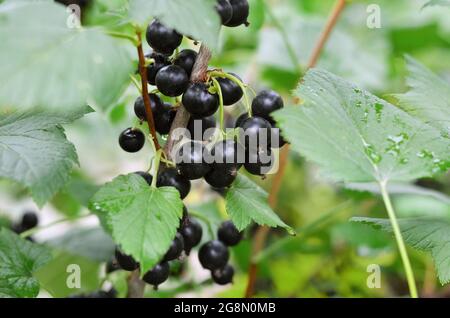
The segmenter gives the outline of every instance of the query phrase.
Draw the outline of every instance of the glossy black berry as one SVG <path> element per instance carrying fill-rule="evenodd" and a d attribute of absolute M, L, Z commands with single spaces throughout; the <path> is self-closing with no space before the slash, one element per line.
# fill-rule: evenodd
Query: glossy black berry
<path fill-rule="evenodd" d="M 228 263 L 225 267 L 218 269 L 214 270 L 211 272 L 213 281 L 218 284 L 221 285 L 225 285 L 231 283 L 232 283 L 234 274 L 234 268 L 230 265 Z"/>
<path fill-rule="evenodd" d="M 187 88 L 189 83 L 189 79 L 187 74 L 184 69 L 179 66 L 175 65 L 164 66 L 157 74 L 156 77 L 156 85 L 158 89 L 162 94 L 166 96 L 173 97 L 179 96 L 183 94 Z"/>
<path fill-rule="evenodd" d="M 108 274 L 116 271 L 120 269 L 120 267 L 116 261 L 115 260 L 111 260 L 106 263 L 105 271 L 107 275 Z"/>
<path fill-rule="evenodd" d="M 225 139 L 218 142 L 212 147 L 211 151 L 212 161 L 213 159 L 212 167 L 219 170 L 225 171 L 238 170 L 242 166 L 245 161 L 245 151 L 242 146 L 233 140 L 229 139 Z"/>
<path fill-rule="evenodd" d="M 149 59 L 153 59 L 154 62 L 148 65 L 147 68 L 147 78 L 148 82 L 152 85 L 156 85 L 156 76 L 160 69 L 161 69 L 166 66 L 170 65 L 170 62 L 166 55 L 165 55 L 158 53 L 154 52 L 146 56 Z"/>
<path fill-rule="evenodd" d="M 232 105 L 236 103 L 242 98 L 243 94 L 243 92 L 240 86 L 236 83 L 230 79 L 226 78 L 222 78 L 220 77 L 216 79 L 219 83 L 222 91 L 224 105 Z M 236 75 L 230 72 L 230 74 L 239 79 L 240 78 Z"/>
<path fill-rule="evenodd" d="M 190 180 L 193 180 L 201 178 L 207 174 L 210 170 L 210 166 L 206 163 L 204 159 L 204 155 L 206 151 L 203 143 L 196 141 L 192 141 L 181 145 L 177 153 L 176 161 L 178 170 L 179 170 L 180 174 Z"/>
<path fill-rule="evenodd" d="M 275 111 L 283 108 L 284 104 L 282 99 L 280 95 L 274 91 L 268 90 L 264 90 L 257 95 L 254 99 L 252 103 L 252 111 L 254 116 L 262 117 L 267 119 L 270 118 L 270 114 Z"/>
<path fill-rule="evenodd" d="M 229 0 L 230 3 L 232 7 L 232 11 L 233 11 L 232 17 L 225 25 L 230 27 L 234 27 L 238 26 L 242 24 L 248 25 L 248 21 L 247 21 L 249 14 L 249 4 L 247 0 Z"/>
<path fill-rule="evenodd" d="M 181 199 L 183 199 L 189 194 L 191 187 L 191 182 L 186 178 L 178 173 L 177 169 L 173 168 L 165 168 L 160 171 L 158 175 L 157 184 L 158 187 L 168 186 L 171 187 L 175 187 L 179 191 Z"/>
<path fill-rule="evenodd" d="M 256 150 L 257 149 L 251 149 L 247 151 L 246 158 L 246 162 L 244 166 L 247 171 L 251 174 L 256 175 L 264 175 L 268 173 L 271 169 L 274 163 L 274 155 L 270 148 L 264 150 L 260 149 Z"/>
<path fill-rule="evenodd" d="M 215 189 L 221 189 L 229 187 L 235 180 L 239 171 L 235 168 L 231 169 L 222 169 L 212 168 L 211 171 L 206 174 L 204 178 L 206 182 L 210 185 Z"/>
<path fill-rule="evenodd" d="M 169 133 L 172 124 L 176 114 L 176 110 L 172 107 L 172 105 L 168 103 L 164 103 L 164 106 L 162 111 L 154 118 L 155 122 L 155 128 L 158 133 L 162 135 L 165 135 Z"/>
<path fill-rule="evenodd" d="M 242 130 L 239 137 L 241 143 L 245 145 L 246 149 L 258 149 L 256 148 L 269 149 L 271 142 L 271 130 L 272 126 L 267 120 L 261 117 L 250 117 L 250 118 L 243 120 L 239 127 L 243 129 Z"/>
<path fill-rule="evenodd" d="M 242 124 L 245 120 L 249 118 L 249 117 L 248 113 L 244 113 L 240 115 L 236 120 L 234 128 L 240 128 Z"/>
<path fill-rule="evenodd" d="M 212 115 L 218 110 L 219 106 L 219 102 L 217 94 L 212 94 L 208 91 L 208 87 L 203 83 L 191 83 L 188 87 L 182 98 L 182 102 L 187 111 L 195 118 L 200 118 L 207 117 Z"/>
<path fill-rule="evenodd" d="M 122 149 L 125 151 L 132 153 L 137 152 L 142 149 L 145 143 L 145 137 L 143 133 L 139 129 L 133 128 L 128 128 L 122 132 L 119 137 L 119 143 Z"/>
<path fill-rule="evenodd" d="M 158 264 L 152 269 L 146 273 L 143 277 L 143 280 L 148 284 L 152 285 L 156 287 L 167 280 L 169 276 L 170 272 L 170 267 L 168 263 L 167 262 L 163 262 L 159 264 Z"/>
<path fill-rule="evenodd" d="M 176 48 L 181 44 L 183 36 L 177 32 L 173 29 L 169 28 L 165 26 L 161 23 L 155 20 L 148 27 L 146 33 L 146 38 L 149 45 L 157 52 L 167 55 L 171 55 Z"/>
<path fill-rule="evenodd" d="M 150 105 L 153 116 L 155 117 L 164 110 L 164 105 L 162 101 L 158 95 L 151 93 L 150 95 L 149 93 Z M 136 100 L 134 106 L 134 111 L 137 117 L 142 120 L 146 120 L 146 113 L 144 101 L 142 96 L 139 96 Z"/>
<path fill-rule="evenodd" d="M 205 268 L 210 270 L 214 270 L 222 268 L 226 265 L 229 259 L 229 253 L 228 249 L 222 242 L 217 240 L 213 240 L 204 244 L 200 249 L 198 254 L 201 265 Z"/>
<path fill-rule="evenodd" d="M 180 233 L 176 233 L 176 235 L 164 257 L 164 261 L 169 261 L 174 260 L 180 257 L 181 254 L 184 249 L 184 241 L 183 237 Z"/>
<path fill-rule="evenodd" d="M 214 134 L 215 129 L 211 129 L 216 127 L 216 120 L 214 116 L 210 116 L 199 119 L 190 118 L 187 127 L 190 135 L 190 139 L 194 140 L 205 141 L 210 139 Z"/>
<path fill-rule="evenodd" d="M 136 270 L 139 266 L 139 265 L 131 256 L 127 255 L 124 253 L 118 248 L 116 248 L 115 253 L 115 257 L 118 265 L 124 270 L 128 271 L 132 271 Z"/>
<path fill-rule="evenodd" d="M 185 49 L 180 52 L 179 53 L 176 57 L 173 62 L 173 64 L 179 66 L 185 70 L 186 74 L 190 77 L 194 65 L 197 57 L 197 52 L 193 50 L 189 49 Z"/>
<path fill-rule="evenodd" d="M 238 244 L 241 240 L 242 238 L 242 232 L 239 231 L 235 226 L 232 221 L 226 221 L 221 224 L 221 225 L 218 230 L 218 239 L 226 245 L 229 246 L 234 246 Z"/>
<path fill-rule="evenodd" d="M 288 143 L 284 138 L 281 133 L 281 129 L 278 128 L 276 122 L 270 115 L 267 119 L 270 123 L 272 126 L 272 133 L 271 131 L 272 136 L 272 140 L 271 147 L 274 148 L 280 148 L 284 146 L 284 145 Z M 279 143 L 274 143 L 274 140 L 278 142 Z"/>
<path fill-rule="evenodd" d="M 23 231 L 26 231 L 33 228 L 37 226 L 39 221 L 36 213 L 31 211 L 28 211 L 23 214 L 20 226 Z"/>
<path fill-rule="evenodd" d="M 180 233 L 182 234 L 184 241 L 184 248 L 187 255 L 189 255 L 190 252 L 192 248 L 196 246 L 200 243 L 202 236 L 202 228 L 201 226 L 195 219 L 188 217 L 180 229 Z"/>
<path fill-rule="evenodd" d="M 145 179 L 145 181 L 149 184 L 147 185 L 151 185 L 153 178 L 154 177 L 150 174 L 146 172 L 141 171 L 138 171 L 134 172 L 134 173 L 140 176 Z"/>
<path fill-rule="evenodd" d="M 231 19 L 233 14 L 233 9 L 229 1 L 227 0 L 218 0 L 216 6 L 215 5 L 216 10 L 220 16 L 222 25 L 226 25 Z"/>

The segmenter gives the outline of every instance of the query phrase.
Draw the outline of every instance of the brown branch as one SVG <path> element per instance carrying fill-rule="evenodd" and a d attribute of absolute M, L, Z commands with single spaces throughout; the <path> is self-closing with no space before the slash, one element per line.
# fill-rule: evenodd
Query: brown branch
<path fill-rule="evenodd" d="M 326 24 L 316 44 L 310 59 L 307 64 L 307 70 L 315 66 L 319 58 L 324 46 L 345 6 L 345 0 L 337 0 L 330 14 Z M 281 150 L 279 168 L 273 179 L 268 201 L 271 207 L 275 209 L 278 200 L 278 194 L 280 190 L 289 155 L 289 145 L 287 145 Z M 256 232 L 255 235 L 252 247 L 252 256 L 259 254 L 264 247 L 268 235 L 271 229 L 261 225 Z M 249 271 L 249 276 L 245 296 L 248 298 L 253 296 L 254 292 L 258 268 L 257 263 L 251 260 Z"/>
<path fill-rule="evenodd" d="M 145 282 L 140 279 L 140 270 L 138 269 L 134 271 L 133 271 L 128 278 L 127 285 L 128 285 L 127 298 L 143 298 L 145 287 Z"/>

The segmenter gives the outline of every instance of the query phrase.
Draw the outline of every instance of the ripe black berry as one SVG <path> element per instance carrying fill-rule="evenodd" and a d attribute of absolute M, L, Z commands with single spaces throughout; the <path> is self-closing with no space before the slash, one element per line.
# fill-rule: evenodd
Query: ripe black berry
<path fill-rule="evenodd" d="M 232 283 L 234 274 L 234 269 L 231 265 L 227 264 L 226 266 L 220 269 L 213 270 L 211 273 L 212 274 L 212 278 L 214 282 L 220 285 L 225 285 L 229 283 Z"/>
<path fill-rule="evenodd" d="M 229 246 L 234 246 L 238 244 L 241 240 L 242 238 L 242 234 L 235 226 L 231 221 L 226 221 L 221 224 L 221 225 L 218 230 L 218 239 L 226 245 Z"/>
<path fill-rule="evenodd" d="M 176 233 L 176 235 L 170 247 L 166 253 L 164 257 L 164 261 L 169 261 L 174 260 L 180 257 L 181 254 L 184 249 L 184 240 L 182 235 L 178 233 Z"/>
<path fill-rule="evenodd" d="M 256 175 L 264 175 L 268 173 L 272 167 L 274 160 L 274 155 L 270 148 L 264 150 L 262 149 L 251 149 L 247 151 L 246 158 L 246 162 L 244 166 L 247 171 L 251 174 Z"/>
<path fill-rule="evenodd" d="M 108 274 L 116 271 L 120 269 L 120 267 L 116 261 L 115 260 L 111 260 L 106 263 L 105 271 L 107 275 Z"/>
<path fill-rule="evenodd" d="M 163 110 L 156 116 L 155 117 L 155 128 L 158 133 L 162 135 L 165 135 L 169 133 L 172 124 L 176 114 L 176 110 L 172 107 L 172 105 L 168 103 L 164 103 Z"/>
<path fill-rule="evenodd" d="M 230 27 L 234 27 L 238 26 L 242 24 L 248 25 L 248 23 L 247 19 L 249 15 L 249 4 L 247 0 L 229 0 L 230 3 L 232 7 L 232 11 L 233 11 L 232 17 L 225 25 Z"/>
<path fill-rule="evenodd" d="M 164 110 L 164 105 L 162 101 L 158 95 L 154 94 L 149 94 L 150 104 L 153 116 L 155 117 Z M 137 117 L 142 120 L 146 120 L 146 113 L 144 101 L 142 96 L 139 96 L 136 100 L 134 106 L 134 111 Z"/>
<path fill-rule="evenodd" d="M 240 127 L 242 130 L 240 136 L 240 142 L 245 145 L 246 149 L 256 149 L 260 148 L 265 149 L 269 148 L 271 141 L 271 130 L 272 126 L 268 121 L 261 117 L 251 117 L 241 122 Z"/>
<path fill-rule="evenodd" d="M 217 11 L 221 18 L 221 23 L 224 25 L 230 21 L 232 17 L 233 13 L 233 9 L 229 1 L 227 0 L 218 0 L 216 5 L 215 7 Z"/>
<path fill-rule="evenodd" d="M 160 69 L 166 66 L 170 65 L 170 63 L 166 55 L 154 52 L 145 56 L 148 58 L 154 60 L 154 62 L 148 65 L 147 68 L 147 78 L 148 82 L 152 85 L 156 85 L 156 76 Z"/>
<path fill-rule="evenodd" d="M 245 120 L 249 118 L 249 117 L 248 113 L 244 113 L 240 115 L 236 120 L 235 125 L 234 127 L 236 128 L 240 128 L 242 124 Z"/>
<path fill-rule="evenodd" d="M 139 264 L 130 256 L 125 254 L 118 248 L 116 248 L 115 253 L 115 257 L 118 264 L 122 269 L 128 271 L 132 271 L 136 270 L 139 266 Z"/>
<path fill-rule="evenodd" d="M 254 99 L 252 103 L 252 111 L 254 116 L 262 117 L 267 119 L 270 118 L 270 113 L 283 108 L 284 104 L 282 99 L 280 95 L 274 91 L 268 90 L 264 90 L 257 95 Z"/>
<path fill-rule="evenodd" d="M 210 166 L 206 163 L 204 159 L 205 149 L 204 145 L 200 142 L 195 141 L 191 141 L 181 145 L 177 153 L 176 164 L 177 162 L 177 167 L 181 175 L 185 176 L 188 180 L 193 180 L 201 178 L 207 174 L 210 170 Z"/>
<path fill-rule="evenodd" d="M 219 102 L 218 98 L 216 94 L 212 94 L 208 91 L 208 87 L 203 83 L 191 83 L 188 87 L 182 98 L 182 102 L 184 106 L 189 113 L 196 118 L 201 118 L 213 115 L 217 111 L 219 107 Z"/>
<path fill-rule="evenodd" d="M 214 131 L 215 130 L 211 129 L 216 127 L 216 120 L 214 116 L 210 116 L 199 119 L 190 118 L 189 123 L 188 121 L 187 129 L 190 135 L 190 139 L 194 140 L 205 141 L 210 139 L 214 135 Z"/>
<path fill-rule="evenodd" d="M 235 169 L 227 169 L 223 170 L 223 169 L 212 168 L 212 170 L 206 174 L 204 178 L 206 182 L 214 188 L 216 189 L 220 189 L 229 187 L 233 183 L 237 176 L 238 172 L 238 170 L 234 168 Z"/>
<path fill-rule="evenodd" d="M 224 105 L 232 105 L 236 103 L 242 98 L 243 94 L 243 92 L 240 86 L 230 79 L 226 78 L 222 78 L 220 77 L 216 79 L 219 82 L 221 89 L 223 97 L 223 101 Z M 230 74 L 239 79 L 240 78 L 236 75 L 230 72 Z"/>
<path fill-rule="evenodd" d="M 144 275 L 143 280 L 147 283 L 154 286 L 155 288 L 162 283 L 168 279 L 170 272 L 170 267 L 168 263 L 166 262 L 161 262 L 163 263 L 158 264 Z"/>
<path fill-rule="evenodd" d="M 158 187 L 168 186 L 175 187 L 179 191 L 181 199 L 183 199 L 187 196 L 190 191 L 191 187 L 191 182 L 186 178 L 178 173 L 178 171 L 174 168 L 166 168 L 159 172 L 157 182 Z"/>
<path fill-rule="evenodd" d="M 149 45 L 157 52 L 167 55 L 171 55 L 176 48 L 181 44 L 183 36 L 177 32 L 173 29 L 167 27 L 155 20 L 148 27 L 146 33 L 146 38 Z"/>
<path fill-rule="evenodd" d="M 133 173 L 140 175 L 143 179 L 144 177 L 145 181 L 149 184 L 147 185 L 151 185 L 153 178 L 153 176 L 146 172 L 141 171 L 137 171 Z"/>
<path fill-rule="evenodd" d="M 199 260 L 202 266 L 207 269 L 212 270 L 223 268 L 227 264 L 229 257 L 229 252 L 227 247 L 221 242 L 217 240 L 214 240 L 204 244 L 199 251 Z"/>
<path fill-rule="evenodd" d="M 238 170 L 242 166 L 245 161 L 245 152 L 242 146 L 233 140 L 229 139 L 227 140 L 223 140 L 218 142 L 212 147 L 211 151 L 211 155 L 214 160 L 212 166 L 216 169 L 224 171 Z"/>
<path fill-rule="evenodd" d="M 189 83 L 189 79 L 187 74 L 184 69 L 179 66 L 175 65 L 164 66 L 157 74 L 156 77 L 156 85 L 159 91 L 166 96 L 173 97 L 179 96 L 183 94 L 187 88 Z"/>
<path fill-rule="evenodd" d="M 202 236 L 202 228 L 200 224 L 194 219 L 189 217 L 184 223 L 180 229 L 180 233 L 182 234 L 184 241 L 184 248 L 187 255 L 189 255 L 190 252 L 192 248 L 196 246 L 200 243 Z"/>
<path fill-rule="evenodd" d="M 143 133 L 138 129 L 132 128 L 128 128 L 122 132 L 119 137 L 119 143 L 121 147 L 124 151 L 131 152 L 131 153 L 138 152 L 144 145 L 145 141 L 145 137 Z"/>
<path fill-rule="evenodd" d="M 193 50 L 187 49 L 185 49 L 180 52 L 176 57 L 173 62 L 173 64 L 179 66 L 185 70 L 186 74 L 190 77 L 191 73 L 197 57 L 197 52 Z"/>
<path fill-rule="evenodd" d="M 39 221 L 36 213 L 31 211 L 28 211 L 23 214 L 20 226 L 23 231 L 26 231 L 33 228 L 37 226 Z"/>

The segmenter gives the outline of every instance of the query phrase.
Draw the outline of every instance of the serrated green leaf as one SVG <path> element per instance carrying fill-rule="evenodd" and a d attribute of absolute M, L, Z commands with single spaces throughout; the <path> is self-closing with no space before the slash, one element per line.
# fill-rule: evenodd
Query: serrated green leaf
<path fill-rule="evenodd" d="M 443 136 L 438 129 L 410 115 L 402 110 L 326 71 L 315 69 L 309 71 L 295 93 L 304 103 L 299 107 L 288 107 L 274 114 L 285 136 L 292 144 L 293 149 L 320 165 L 325 171 L 335 179 L 347 182 L 367 182 L 406 181 L 435 174 L 447 170 L 450 164 L 450 139 Z"/>
<path fill-rule="evenodd" d="M 5 115 L 0 114 L 0 177 L 5 177 L 16 181 L 29 188 L 36 203 L 41 206 L 51 198 L 69 179 L 71 170 L 78 160 L 74 146 L 67 140 L 61 125 L 69 123 L 92 111 L 89 107 L 84 107 L 62 113 L 38 111 L 17 112 Z"/>
<path fill-rule="evenodd" d="M 102 222 L 103 227 L 110 233 L 114 241 L 128 254 L 133 256 L 141 265 L 141 270 L 143 274 L 159 262 L 166 252 L 175 236 L 182 214 L 183 204 L 176 189 L 171 187 L 154 188 L 149 186 L 144 179 L 135 174 L 116 177 L 112 182 L 106 184 L 95 194 L 90 203 L 90 209 L 98 215 Z"/>
<path fill-rule="evenodd" d="M 0 107 L 43 107 L 68 109 L 88 104 L 96 108 L 105 109 L 121 95 L 129 81 L 129 75 L 133 70 L 133 62 L 125 46 L 116 40 L 93 28 L 71 28 L 69 15 L 64 6 L 52 2 L 26 1 L 0 4 L 0 37 L 2 41 L 0 48 L 0 60 L 4 61 L 0 66 Z"/>
<path fill-rule="evenodd" d="M 215 1 L 210 0 L 130 0 L 130 19 L 141 24 L 149 22 L 152 17 L 158 18 L 161 22 L 170 27 L 185 35 L 190 36 L 200 41 L 205 42 L 207 46 L 213 49 L 217 49 L 220 27 L 220 18 L 214 8 Z"/>
<path fill-rule="evenodd" d="M 446 284 L 450 282 L 450 223 L 442 220 L 422 218 L 414 219 L 399 219 L 399 225 L 406 243 L 419 250 L 431 252 L 441 284 Z M 365 223 L 387 232 L 392 233 L 392 228 L 388 219 L 380 219 L 359 217 L 355 217 L 350 220 L 356 222 Z"/>
<path fill-rule="evenodd" d="M 271 227 L 275 227 L 279 226 L 287 230 L 290 234 L 294 235 L 295 233 L 293 229 L 284 223 L 270 207 L 268 204 L 268 194 L 261 188 L 245 176 L 239 174 L 235 181 L 228 191 L 226 197 L 226 209 L 232 221 L 239 230 L 243 230 L 253 221 L 260 225 L 266 225 Z"/>
<path fill-rule="evenodd" d="M 0 297 L 19 297 L 23 298 L 35 297 L 38 295 L 40 287 L 38 280 L 32 275 L 36 270 L 50 261 L 51 255 L 47 248 L 30 242 L 23 239 L 6 228 L 0 228 Z"/>

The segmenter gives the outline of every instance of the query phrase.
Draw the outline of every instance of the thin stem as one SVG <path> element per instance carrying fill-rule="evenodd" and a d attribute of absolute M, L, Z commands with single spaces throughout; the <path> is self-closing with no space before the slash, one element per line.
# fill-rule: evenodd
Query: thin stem
<path fill-rule="evenodd" d="M 139 83 L 139 82 L 136 78 L 136 77 L 130 74 L 130 78 L 132 82 L 138 90 L 140 94 L 142 94 L 142 90 L 141 83 Z"/>
<path fill-rule="evenodd" d="M 20 235 L 21 238 L 26 238 L 31 236 L 38 232 L 52 227 L 59 224 L 75 221 L 86 217 L 88 217 L 94 215 L 91 213 L 79 216 L 70 218 L 66 218 L 54 221 L 43 226 L 36 227 L 26 231 L 22 232 Z"/>
<path fill-rule="evenodd" d="M 220 129 L 223 137 L 224 135 L 225 137 L 224 120 L 224 111 L 223 96 L 221 88 L 219 82 L 214 78 L 212 78 L 212 80 L 217 91 L 219 98 L 219 114 Z"/>
<path fill-rule="evenodd" d="M 156 184 L 157 180 L 158 172 L 161 160 L 162 151 L 161 149 L 156 152 L 153 163 L 153 177 L 151 185 L 152 187 L 156 188 Z"/>
<path fill-rule="evenodd" d="M 106 34 L 113 37 L 124 39 L 126 39 L 132 42 L 134 44 L 132 45 L 138 46 L 139 42 L 139 40 L 135 37 L 131 35 L 119 32 L 113 31 L 105 31 Z"/>
<path fill-rule="evenodd" d="M 387 186 L 386 182 L 380 182 L 380 187 L 382 196 L 391 224 L 399 251 L 403 264 L 409 288 L 411 298 L 418 298 L 418 294 L 413 271 L 403 238 L 390 198 L 390 197 L 387 191 Z"/>
<path fill-rule="evenodd" d="M 215 234 L 210 221 L 208 218 L 200 213 L 193 211 L 190 210 L 189 213 L 192 216 L 201 220 L 207 225 L 208 229 L 209 232 L 212 238 L 214 238 Z"/>

